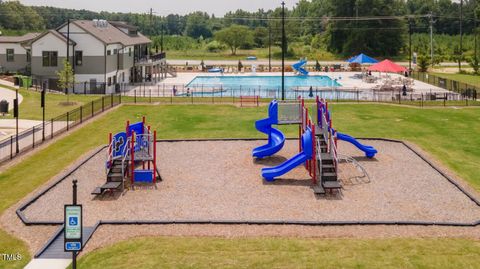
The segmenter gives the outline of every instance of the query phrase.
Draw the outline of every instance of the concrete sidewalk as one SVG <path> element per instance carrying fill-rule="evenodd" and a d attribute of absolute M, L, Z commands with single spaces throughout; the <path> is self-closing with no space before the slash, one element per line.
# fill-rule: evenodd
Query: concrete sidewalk
<path fill-rule="evenodd" d="M 16 95 L 15 91 L 8 89 L 4 88 L 0 86 L 0 101 L 3 100 L 7 100 L 8 103 L 9 101 L 9 110 L 12 110 L 13 108 L 13 100 L 14 100 Z M 19 104 L 23 101 L 23 97 L 20 93 L 19 96 Z"/>
<path fill-rule="evenodd" d="M 64 269 L 68 267 L 71 263 L 71 259 L 32 259 L 27 265 L 24 269 Z"/>

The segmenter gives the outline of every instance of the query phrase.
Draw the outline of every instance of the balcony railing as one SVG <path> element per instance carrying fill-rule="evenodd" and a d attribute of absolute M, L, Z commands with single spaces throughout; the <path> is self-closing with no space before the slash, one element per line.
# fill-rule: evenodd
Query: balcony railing
<path fill-rule="evenodd" d="M 136 58 L 136 63 L 141 64 L 147 63 L 151 63 L 159 61 L 166 58 L 166 53 L 164 52 L 160 52 L 162 53 L 156 53 L 158 54 L 151 55 L 137 59 Z"/>

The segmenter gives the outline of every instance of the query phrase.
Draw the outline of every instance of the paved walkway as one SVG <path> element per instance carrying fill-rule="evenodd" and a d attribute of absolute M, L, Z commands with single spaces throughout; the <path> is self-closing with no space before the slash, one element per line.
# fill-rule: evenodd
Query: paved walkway
<path fill-rule="evenodd" d="M 30 261 L 30 263 L 23 269 L 64 269 L 68 267 L 71 263 L 71 259 L 34 259 Z"/>

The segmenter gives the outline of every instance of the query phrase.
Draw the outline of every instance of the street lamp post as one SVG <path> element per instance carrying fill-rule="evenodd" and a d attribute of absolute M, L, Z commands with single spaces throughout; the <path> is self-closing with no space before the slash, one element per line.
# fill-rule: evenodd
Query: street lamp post
<path fill-rule="evenodd" d="M 268 46 L 269 60 L 269 72 L 271 72 L 271 27 L 270 22 L 268 27 L 269 33 L 269 42 Z"/>
<path fill-rule="evenodd" d="M 285 100 L 285 56 L 285 3 L 286 2 L 282 1 L 282 100 Z"/>

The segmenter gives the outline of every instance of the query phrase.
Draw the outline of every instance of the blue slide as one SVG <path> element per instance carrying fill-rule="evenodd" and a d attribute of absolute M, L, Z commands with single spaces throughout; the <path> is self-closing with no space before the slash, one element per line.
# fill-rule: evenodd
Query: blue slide
<path fill-rule="evenodd" d="M 272 127 L 272 125 L 278 124 L 278 104 L 276 100 L 275 100 L 270 103 L 268 112 L 269 116 L 268 118 L 256 121 L 255 126 L 257 130 L 268 135 L 268 144 L 255 148 L 252 153 L 253 157 L 260 158 L 268 157 L 273 155 L 282 149 L 284 145 L 285 140 L 285 136 L 281 131 L 277 129 Z"/>
<path fill-rule="evenodd" d="M 364 152 L 367 158 L 373 158 L 378 151 L 374 148 L 374 147 L 362 144 L 357 140 L 353 137 L 348 135 L 337 132 L 337 138 L 344 141 L 348 142 L 354 145 L 359 149 Z"/>
<path fill-rule="evenodd" d="M 305 133 L 302 136 L 302 152 L 299 153 L 292 158 L 279 165 L 275 167 L 267 168 L 262 168 L 262 175 L 265 179 L 265 180 L 270 182 L 275 180 L 275 178 L 283 175 L 312 158 L 313 151 L 312 148 L 312 133 L 310 129 L 307 129 Z"/>
<path fill-rule="evenodd" d="M 292 65 L 292 68 L 297 71 L 302 75 L 306 75 L 305 76 L 309 74 L 309 72 L 303 68 L 306 65 L 307 61 L 308 60 L 303 59 L 298 62 Z"/>

